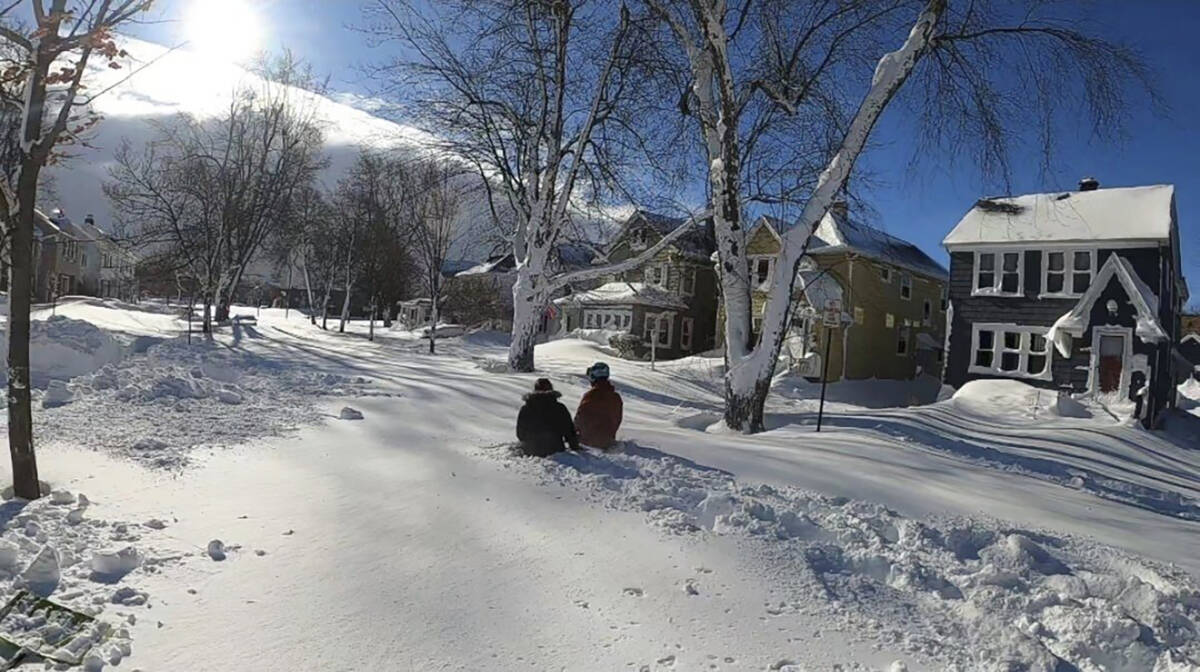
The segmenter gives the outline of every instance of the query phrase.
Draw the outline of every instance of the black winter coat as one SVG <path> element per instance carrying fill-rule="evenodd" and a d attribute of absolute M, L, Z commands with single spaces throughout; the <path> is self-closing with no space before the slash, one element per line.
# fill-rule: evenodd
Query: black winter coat
<path fill-rule="evenodd" d="M 530 393 L 524 397 L 524 404 L 519 413 L 517 423 L 517 436 L 521 443 L 521 448 L 526 455 L 544 457 L 564 450 L 564 448 L 578 449 L 578 441 L 572 417 L 566 407 L 558 401 L 561 394 L 556 391 Z"/>

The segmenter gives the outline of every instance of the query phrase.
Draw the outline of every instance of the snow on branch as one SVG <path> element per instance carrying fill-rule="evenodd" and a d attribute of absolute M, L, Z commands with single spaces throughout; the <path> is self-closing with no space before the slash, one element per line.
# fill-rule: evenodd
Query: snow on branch
<path fill-rule="evenodd" d="M 572 283 L 589 281 L 609 275 L 626 272 L 643 265 L 694 227 L 697 220 L 709 216 L 705 213 L 697 217 L 692 217 L 663 237 L 655 244 L 637 256 L 620 262 L 599 267 L 580 270 L 562 274 L 551 279 L 549 285 L 551 292 Z"/>

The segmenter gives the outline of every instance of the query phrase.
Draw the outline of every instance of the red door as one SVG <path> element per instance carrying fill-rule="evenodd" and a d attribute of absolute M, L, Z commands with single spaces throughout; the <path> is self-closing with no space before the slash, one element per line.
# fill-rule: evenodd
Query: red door
<path fill-rule="evenodd" d="M 1124 354 L 1125 348 L 1123 336 L 1115 335 L 1102 335 L 1100 339 L 1099 366 L 1099 392 L 1104 393 L 1118 392 L 1120 388 L 1123 369 Z"/>

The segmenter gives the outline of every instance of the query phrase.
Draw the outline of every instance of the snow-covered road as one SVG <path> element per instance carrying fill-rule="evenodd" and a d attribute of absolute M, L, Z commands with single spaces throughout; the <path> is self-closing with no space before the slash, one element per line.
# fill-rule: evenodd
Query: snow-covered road
<path fill-rule="evenodd" d="M 703 433 L 720 400 L 705 364 L 695 361 L 658 367 L 609 360 L 627 404 L 624 436 L 641 446 L 623 455 L 544 462 L 514 459 L 495 446 L 509 440 L 519 399 L 534 377 L 489 372 L 488 358 L 503 355 L 497 340 L 477 336 L 448 341 L 443 356 L 422 355 L 419 345 L 387 331 L 368 343 L 359 324 L 344 335 L 316 331 L 301 318 L 264 311 L 251 336 L 223 342 L 257 369 L 367 383 L 314 397 L 286 397 L 297 419 L 324 420 L 281 436 L 260 436 L 230 448 L 201 448 L 164 433 L 174 472 L 108 448 L 96 452 L 73 431 L 40 438 L 43 479 L 89 496 L 96 515 L 112 521 L 167 520 L 165 530 L 143 529 L 142 541 L 174 561 L 128 578 L 151 597 L 131 628 L 134 656 L 125 663 L 144 670 L 391 670 L 395 669 L 678 670 L 853 669 L 998 670 L 1018 661 L 1034 669 L 1197 670 L 1163 650 L 1194 656 L 1194 578 L 1135 554 L 1200 572 L 1197 522 L 1179 514 L 1196 498 L 1200 459 L 1179 445 L 1192 427 L 1162 435 L 1063 419 L 989 424 L 937 407 L 836 413 L 827 432 L 812 434 L 805 401 L 778 400 L 776 430 L 754 438 Z M 573 408 L 584 388 L 583 368 L 604 353 L 588 342 L 558 342 L 539 348 L 539 364 Z M 154 416 L 142 413 L 107 420 L 152 436 Z M 214 538 L 233 548 L 224 562 L 210 560 L 203 548 Z M 227 408 L 240 423 L 257 408 L 250 401 Z M 158 418 L 207 409 L 201 399 L 180 411 L 163 407 Z M 347 404 L 364 413 L 360 421 L 335 419 Z M 115 402 L 76 406 L 120 412 Z M 71 404 L 53 411 L 67 424 Z M 1087 537 L 1123 550 L 1105 551 Z"/>

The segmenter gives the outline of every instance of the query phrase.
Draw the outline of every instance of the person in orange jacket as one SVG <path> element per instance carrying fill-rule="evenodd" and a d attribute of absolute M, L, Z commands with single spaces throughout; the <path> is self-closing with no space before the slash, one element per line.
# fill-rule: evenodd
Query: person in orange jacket
<path fill-rule="evenodd" d="M 604 450 L 611 448 L 615 442 L 623 415 L 623 401 L 609 380 L 610 372 L 608 365 L 602 362 L 597 362 L 586 370 L 592 386 L 582 397 L 574 420 L 580 444 Z"/>

